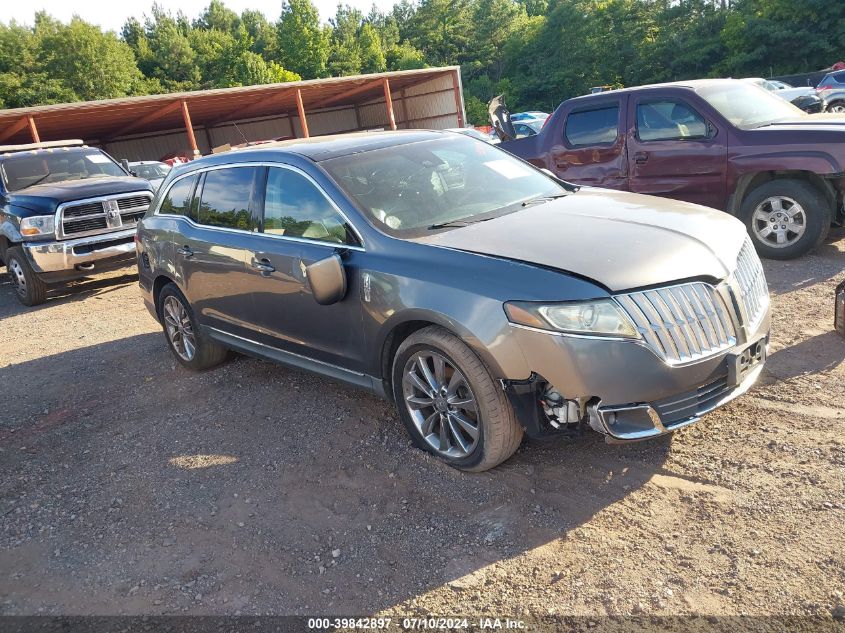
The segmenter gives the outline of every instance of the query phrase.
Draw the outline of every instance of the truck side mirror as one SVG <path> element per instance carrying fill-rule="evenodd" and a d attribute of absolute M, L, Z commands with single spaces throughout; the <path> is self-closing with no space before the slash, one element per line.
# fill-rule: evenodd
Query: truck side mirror
<path fill-rule="evenodd" d="M 336 253 L 326 258 L 317 261 L 305 267 L 306 276 L 315 300 L 319 305 L 329 305 L 339 302 L 345 296 L 347 289 L 347 283 L 345 271 L 340 255 Z"/>
<path fill-rule="evenodd" d="M 133 176 L 137 176 L 137 174 L 130 168 L 128 160 L 124 158 L 120 160 L 120 163 L 123 168 L 128 174 Z"/>

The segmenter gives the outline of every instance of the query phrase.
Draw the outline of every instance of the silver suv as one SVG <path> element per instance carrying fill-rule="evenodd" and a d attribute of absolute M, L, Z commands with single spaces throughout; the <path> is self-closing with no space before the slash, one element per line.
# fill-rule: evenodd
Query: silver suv
<path fill-rule="evenodd" d="M 575 434 L 590 428 L 617 442 L 650 438 L 681 428 L 750 388 L 762 370 L 769 338 L 769 297 L 761 265 L 741 222 L 725 214 L 677 201 L 569 185 L 484 142 L 449 133 L 409 132 L 346 135 L 283 143 L 207 157 L 172 170 L 138 229 L 138 261 L 143 297 L 177 359 L 188 368 L 205 369 L 223 361 L 228 348 L 317 372 L 392 399 L 415 444 L 463 470 L 481 471 L 499 464 L 516 450 L 525 432 L 532 437 Z"/>

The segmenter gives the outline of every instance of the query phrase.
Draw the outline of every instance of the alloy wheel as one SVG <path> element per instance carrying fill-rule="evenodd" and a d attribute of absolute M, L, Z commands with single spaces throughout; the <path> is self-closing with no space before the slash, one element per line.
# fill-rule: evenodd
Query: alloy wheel
<path fill-rule="evenodd" d="M 786 196 L 774 196 L 765 199 L 757 206 L 752 216 L 752 229 L 759 240 L 774 248 L 784 248 L 796 243 L 805 233 L 807 226 L 806 213 L 801 205 L 794 199 Z"/>
<path fill-rule="evenodd" d="M 827 109 L 827 112 L 840 113 L 845 113 L 845 103 L 838 103 L 831 106 Z"/>
<path fill-rule="evenodd" d="M 27 284 L 25 275 L 22 266 L 15 258 L 11 258 L 8 264 L 8 269 L 11 274 L 12 280 L 15 286 L 16 291 L 21 297 L 25 297 L 27 293 Z"/>
<path fill-rule="evenodd" d="M 195 336 L 188 312 L 181 300 L 175 296 L 170 295 L 165 298 L 163 305 L 163 315 L 167 336 L 177 354 L 187 363 L 192 360 L 196 351 L 196 341 Z"/>
<path fill-rule="evenodd" d="M 435 453 L 450 458 L 464 458 L 471 454 L 478 444 L 481 435 L 479 411 L 474 395 L 463 373 L 451 362 L 443 356 L 433 351 L 421 351 L 410 357 L 406 363 L 403 371 L 402 386 L 406 407 L 417 429 L 424 440 Z"/>

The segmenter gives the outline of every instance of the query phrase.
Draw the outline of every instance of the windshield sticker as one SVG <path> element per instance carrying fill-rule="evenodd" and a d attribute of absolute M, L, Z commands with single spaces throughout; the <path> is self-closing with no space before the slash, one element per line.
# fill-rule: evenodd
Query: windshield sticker
<path fill-rule="evenodd" d="M 110 163 L 109 158 L 101 154 L 92 154 L 85 157 L 93 163 L 103 164 L 101 163 Z"/>
<path fill-rule="evenodd" d="M 515 179 L 529 176 L 532 172 L 528 168 L 517 162 L 505 159 L 499 159 L 482 163 L 487 167 L 493 170 L 508 179 Z"/>

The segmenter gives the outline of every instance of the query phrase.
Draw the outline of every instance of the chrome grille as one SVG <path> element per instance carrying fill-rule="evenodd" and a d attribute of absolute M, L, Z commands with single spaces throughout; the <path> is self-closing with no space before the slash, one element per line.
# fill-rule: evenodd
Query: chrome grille
<path fill-rule="evenodd" d="M 90 199 L 74 203 L 68 203 L 62 206 L 60 219 L 61 237 L 78 237 L 132 227 L 141 219 L 149 206 L 153 195 L 147 192 L 133 192 L 126 194 Z"/>
<path fill-rule="evenodd" d="M 645 340 L 658 355 L 670 364 L 684 363 L 701 359 L 736 345 L 736 332 L 724 301 L 714 287 L 702 282 L 691 282 L 679 285 L 617 295 L 616 299 L 626 311 Z"/>
<path fill-rule="evenodd" d="M 761 262 L 750 240 L 747 238 L 740 251 L 737 261 L 737 267 L 734 273 L 740 301 L 744 312 L 744 322 L 750 332 L 755 330 L 764 316 L 769 303 L 769 296 L 767 284 Z"/>

